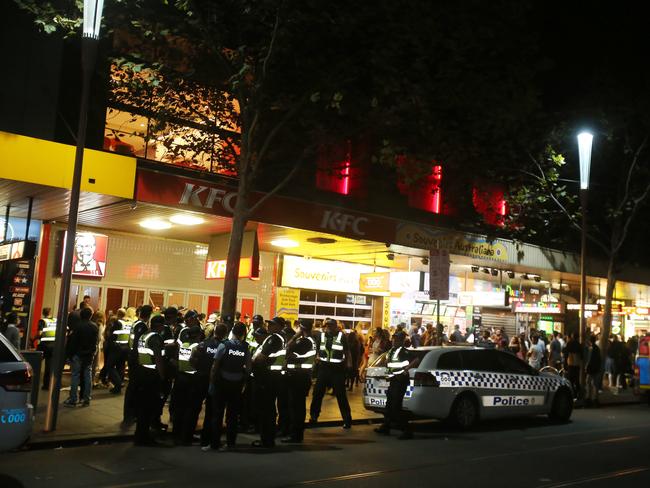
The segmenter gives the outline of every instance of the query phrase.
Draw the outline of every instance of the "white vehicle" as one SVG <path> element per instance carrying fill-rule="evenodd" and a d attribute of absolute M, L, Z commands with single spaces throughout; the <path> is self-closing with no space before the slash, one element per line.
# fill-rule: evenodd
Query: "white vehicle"
<path fill-rule="evenodd" d="M 415 417 L 449 420 L 461 428 L 470 428 L 482 419 L 548 414 L 554 420 L 565 422 L 569 420 L 573 407 L 573 397 L 570 381 L 554 373 L 538 372 L 512 354 L 492 349 L 456 346 L 407 349 L 411 354 L 421 358 L 418 367 L 409 371 L 410 385 L 405 395 L 403 407 Z M 367 409 L 380 412 L 385 408 L 388 384 L 385 354 L 368 367 L 364 392 L 364 404 Z"/>
<path fill-rule="evenodd" d="M 27 441 L 31 434 L 33 423 L 33 407 L 30 403 L 30 394 L 32 386 L 32 368 L 20 355 L 4 336 L 0 333 L 0 452 L 5 451 L 19 447 Z"/>

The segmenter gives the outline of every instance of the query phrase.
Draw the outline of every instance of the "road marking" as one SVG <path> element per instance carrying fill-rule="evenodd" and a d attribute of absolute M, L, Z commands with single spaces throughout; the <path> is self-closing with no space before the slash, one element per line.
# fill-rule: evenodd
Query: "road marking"
<path fill-rule="evenodd" d="M 646 467 L 639 467 L 637 468 L 632 468 L 594 476 L 553 484 L 548 484 L 540 485 L 540 488 L 562 488 L 601 480 L 617 478 L 643 472 L 649 469 Z"/>
<path fill-rule="evenodd" d="M 152 481 L 147 481 L 131 483 L 115 485 L 109 485 L 103 488 L 131 488 L 136 487 L 147 486 L 158 485 L 167 483 L 167 480 L 150 480 Z"/>
<path fill-rule="evenodd" d="M 396 468 L 385 470 L 373 471 L 344 475 L 312 480 L 301 481 L 289 484 L 284 486 L 297 486 L 314 485 L 324 483 L 376 477 L 383 475 L 407 471 L 412 471 L 450 464 L 452 461 L 445 463 L 428 463 L 401 468 Z M 527 451 L 528 454 L 549 451 L 555 451 L 559 449 L 580 447 L 597 444 L 607 444 L 628 441 L 641 438 L 638 436 L 624 436 L 626 437 L 608 438 L 585 442 L 552 446 L 530 450 Z M 505 452 L 486 456 L 477 457 L 467 460 L 467 462 L 491 460 L 493 459 L 512 456 L 513 452 Z M 642 468 L 643 471 L 648 468 Z M 545 484 L 543 488 L 547 488 Z M 556 485 L 559 487 L 564 485 Z"/>
<path fill-rule="evenodd" d="M 549 438 L 553 438 L 569 436 L 573 436 L 585 434 L 624 430 L 635 429 L 641 428 L 650 427 L 650 424 L 641 424 L 629 426 L 621 427 L 613 427 L 609 428 L 597 429 L 585 431 L 573 432 L 554 434 L 541 435 L 535 436 L 530 436 L 524 437 L 524 440 L 535 440 Z"/>

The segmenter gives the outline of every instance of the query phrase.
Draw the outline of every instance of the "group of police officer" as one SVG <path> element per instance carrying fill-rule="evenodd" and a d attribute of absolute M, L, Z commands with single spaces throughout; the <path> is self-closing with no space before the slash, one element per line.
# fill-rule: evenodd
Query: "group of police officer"
<path fill-rule="evenodd" d="M 138 318 L 129 329 L 129 380 L 124 401 L 124 423 L 136 421 L 135 440 L 136 445 L 156 445 L 154 431 L 167 429 L 160 418 L 168 398 L 174 444 L 190 446 L 203 405 L 205 409 L 201 442 L 203 450 L 228 450 L 235 446 L 238 433 L 242 428 L 250 432 L 259 431 L 260 438 L 252 443 L 255 448 L 274 448 L 277 429 L 284 443 L 302 443 L 306 416 L 306 399 L 315 376 L 314 392 L 310 410 L 311 422 L 317 422 L 326 388 L 332 388 L 336 396 L 345 428 L 351 428 L 351 415 L 345 388 L 346 369 L 352 365 L 345 335 L 334 320 L 326 320 L 321 333 L 312 334 L 312 322 L 300 320 L 296 331 L 280 316 L 266 321 L 256 314 L 249 325 L 226 318 L 209 329 L 202 329 L 197 312 L 189 311 L 182 316 L 175 307 L 169 307 L 160 315 L 152 315 L 152 308 L 146 304 L 138 309 Z M 226 443 L 222 444 L 224 414 L 226 425 Z"/>

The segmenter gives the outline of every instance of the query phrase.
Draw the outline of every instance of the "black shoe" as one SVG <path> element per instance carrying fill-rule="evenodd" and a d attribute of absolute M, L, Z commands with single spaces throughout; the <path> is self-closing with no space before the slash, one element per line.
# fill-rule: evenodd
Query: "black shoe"
<path fill-rule="evenodd" d="M 413 433 L 409 431 L 405 431 L 396 439 L 401 440 L 408 440 L 413 439 Z"/>
<path fill-rule="evenodd" d="M 252 447 L 259 448 L 270 449 L 275 447 L 275 443 L 265 444 L 260 440 L 256 440 L 255 442 L 254 440 L 251 444 Z"/>
<path fill-rule="evenodd" d="M 351 429 L 352 426 L 351 421 L 345 421 L 343 425 L 343 429 L 347 429 L 345 430 Z"/>
<path fill-rule="evenodd" d="M 85 400 L 81 402 L 81 406 L 84 407 L 89 407 L 90 405 L 90 400 Z"/>
<path fill-rule="evenodd" d="M 294 436 L 288 436 L 281 439 L 282 444 L 283 443 L 287 443 L 291 444 L 296 443 L 302 443 L 302 440 L 297 438 Z"/>
<path fill-rule="evenodd" d="M 318 419 L 316 418 L 310 417 L 309 422 L 310 425 L 314 425 L 318 423 Z"/>
<path fill-rule="evenodd" d="M 68 399 L 63 402 L 63 405 L 66 407 L 72 408 L 76 407 L 77 402 L 69 399 Z"/>
<path fill-rule="evenodd" d="M 382 426 L 375 428 L 374 431 L 375 432 L 382 435 L 390 435 L 390 428 L 387 427 L 383 425 Z"/>

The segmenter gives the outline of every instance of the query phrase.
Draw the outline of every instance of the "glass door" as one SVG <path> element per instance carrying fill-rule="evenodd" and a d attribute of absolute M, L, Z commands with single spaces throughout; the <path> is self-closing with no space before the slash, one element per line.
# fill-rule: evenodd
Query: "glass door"
<path fill-rule="evenodd" d="M 148 302 L 154 309 L 161 310 L 165 305 L 165 291 L 149 291 L 149 297 Z"/>
<path fill-rule="evenodd" d="M 145 290 L 128 289 L 127 307 L 132 307 L 136 308 L 142 306 L 144 302 Z"/>
<path fill-rule="evenodd" d="M 123 307 L 124 289 L 120 288 L 116 288 L 108 287 L 106 290 L 106 295 L 105 310 L 107 318 L 111 315 L 115 314 L 119 308 Z"/>

